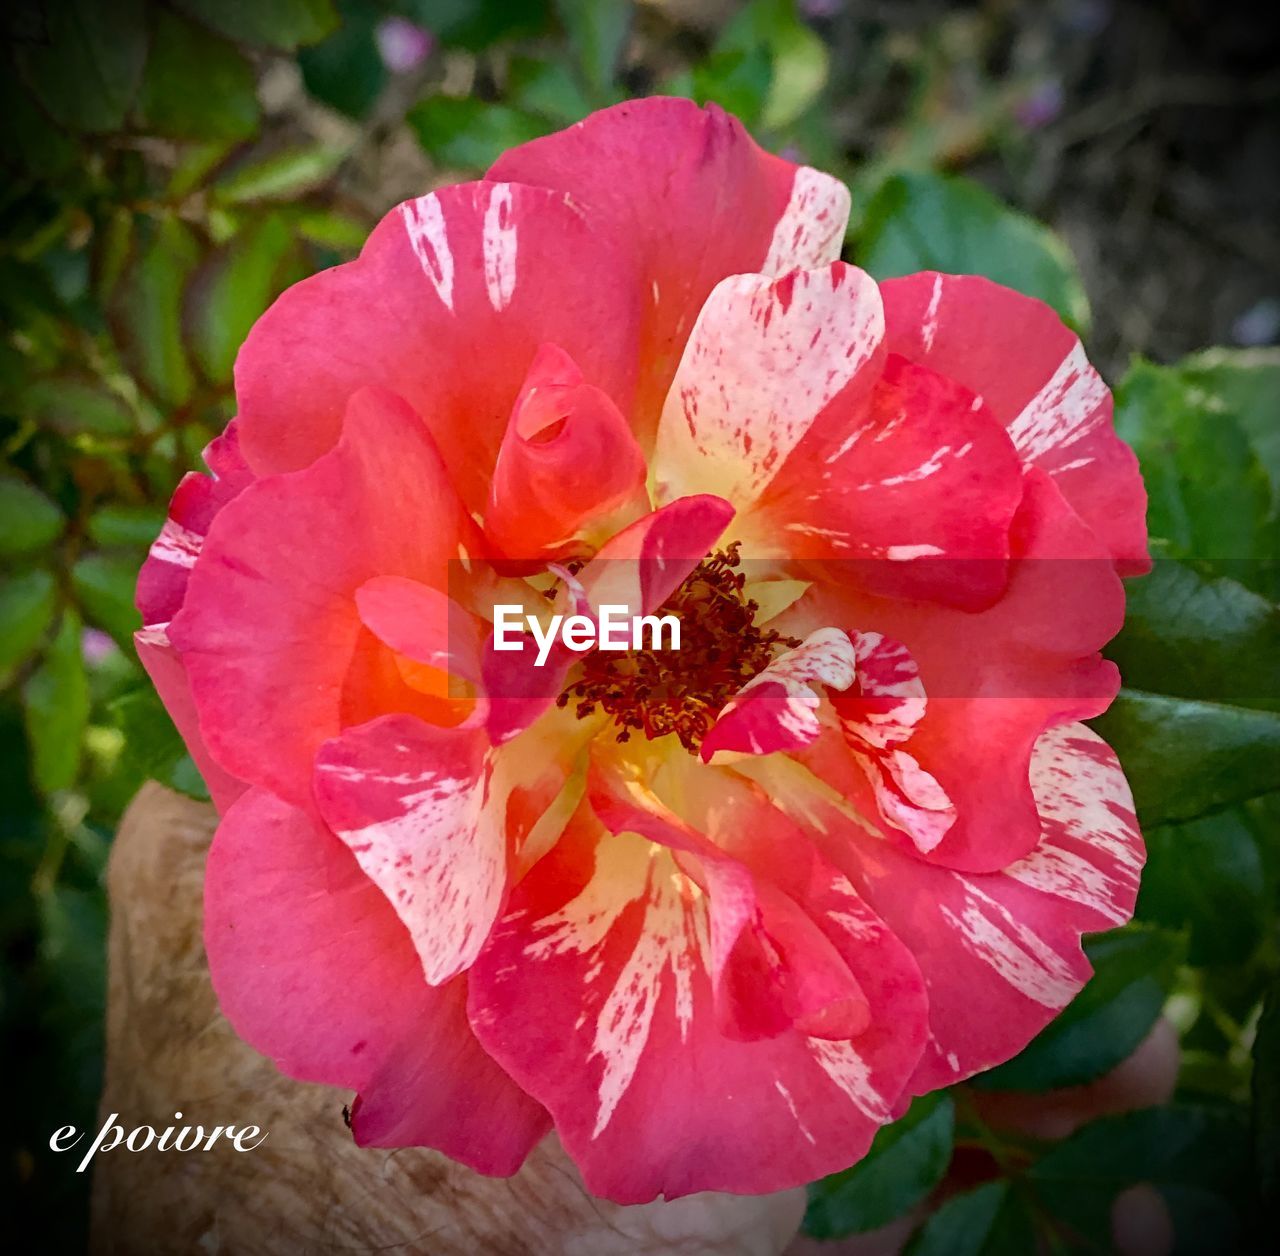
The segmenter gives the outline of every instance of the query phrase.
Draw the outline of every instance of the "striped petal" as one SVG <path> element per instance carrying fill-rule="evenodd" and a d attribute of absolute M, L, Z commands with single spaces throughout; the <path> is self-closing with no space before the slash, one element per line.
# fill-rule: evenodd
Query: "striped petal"
<path fill-rule="evenodd" d="M 868 1027 L 854 1039 L 825 1037 L 794 1027 L 748 1041 L 722 1033 L 712 975 L 717 913 L 736 910 L 692 879 L 671 849 L 633 833 L 607 834 L 584 812 L 559 844 L 514 891 L 509 910 L 471 973 L 469 1010 L 477 1036 L 505 1068 L 551 1111 L 560 1137 L 593 1193 L 628 1204 L 710 1189 L 752 1193 L 788 1188 L 848 1165 L 864 1153 L 879 1125 L 888 1118 L 922 1047 L 925 1014 L 923 990 L 911 956 L 835 873 L 816 880 L 802 910 L 857 979 L 868 1010 Z M 733 980 L 746 979 L 755 956 L 730 954 Z"/>
<path fill-rule="evenodd" d="M 917 667 L 905 647 L 880 635 L 825 628 L 813 632 L 799 647 L 786 652 L 745 685 L 727 705 L 700 747 L 704 761 L 723 749 L 756 755 L 808 748 L 821 734 L 819 683 L 825 688 L 853 761 L 862 769 L 871 787 L 879 816 L 925 852 L 935 849 L 955 820 L 956 809 L 939 782 L 897 743 L 906 742 L 927 709 Z"/>
<path fill-rule="evenodd" d="M 639 263 L 638 289 L 644 296 L 638 348 L 645 368 L 638 383 L 632 425 L 643 447 L 650 449 L 660 410 L 694 322 L 715 285 L 728 276 L 751 271 L 780 276 L 795 268 L 816 268 L 839 258 L 849 211 L 849 192 L 839 181 L 816 170 L 796 165 L 762 151 L 737 121 L 712 104 L 703 109 L 684 99 L 655 98 L 630 101 L 596 113 L 570 128 L 506 152 L 488 173 L 491 178 L 552 188 L 568 195 L 605 237 L 626 241 Z"/>
<path fill-rule="evenodd" d="M 975 873 L 1000 869 L 1033 849 L 1040 828 L 1026 772 L 1034 744 L 1043 731 L 1066 721 L 1093 717 L 1108 707 L 1119 683 L 1115 667 L 1097 653 L 1123 623 L 1124 589 L 1106 550 L 1064 501 L 1048 474 L 1035 469 L 1027 473 L 1023 499 L 1011 530 L 1012 554 L 1007 592 L 992 606 L 977 613 L 943 605 L 870 597 L 831 581 L 813 588 L 805 599 L 813 623 L 850 624 L 908 647 L 928 695 L 928 706 L 904 747 L 956 805 L 955 821 L 928 851 L 929 859 Z"/>
<path fill-rule="evenodd" d="M 858 662 L 850 634 L 834 627 L 816 630 L 799 646 L 785 652 L 744 685 L 726 705 L 702 743 L 701 754 L 705 761 L 721 750 L 758 754 L 797 749 L 813 742 L 821 728 L 817 713 L 821 695 L 814 685 L 818 683 L 844 691 L 854 683 Z"/>
<path fill-rule="evenodd" d="M 635 833 L 693 858 L 681 865 L 707 891 L 709 910 L 709 972 L 718 1024 L 724 1034 L 746 1042 L 775 1036 L 792 1027 L 821 1038 L 851 1038 L 866 1030 L 871 1014 L 864 991 L 835 947 L 782 890 L 727 852 L 740 842 L 726 831 L 730 806 L 737 820 L 769 835 L 756 849 L 757 867 L 776 864 L 778 854 L 767 845 L 787 846 L 790 859 L 799 861 L 805 839 L 759 795 L 744 794 L 728 777 L 720 778 L 717 801 L 700 815 L 705 831 L 675 813 L 641 779 L 635 767 L 598 753 L 591 769 L 588 797 L 595 815 L 614 833 Z M 682 799 L 696 814 L 699 810 L 686 789 Z M 788 878 L 793 887 L 809 883 Z"/>
<path fill-rule="evenodd" d="M 182 607 L 190 575 L 216 514 L 255 479 L 240 453 L 237 421 L 233 421 L 204 451 L 204 459 L 212 474 L 189 473 L 181 480 L 172 497 L 165 522 L 157 539 L 153 542 L 139 574 L 135 600 L 145 625 L 167 624 Z"/>
<path fill-rule="evenodd" d="M 772 483 L 756 527 L 761 537 L 752 552 L 780 553 L 832 566 L 844 578 L 871 592 L 906 598 L 929 598 L 975 610 L 993 602 L 1006 583 L 1010 526 L 1023 492 L 1022 472 L 1016 451 L 1001 425 L 968 388 L 892 353 L 870 395 L 857 390 L 841 395 L 816 422 Z"/>
<path fill-rule="evenodd" d="M 321 748 L 316 759 L 315 794 L 322 818 L 354 854 L 360 866 L 391 904 L 412 938 L 428 983 L 438 986 L 468 968 L 481 949 L 505 895 L 507 867 L 505 800 L 493 786 L 494 757 L 480 729 L 437 729 L 409 716 L 388 716 L 344 733 Z"/>
<path fill-rule="evenodd" d="M 915 1094 L 948 1085 L 1012 1057 L 1076 995 L 1092 972 L 1079 944 L 1083 934 L 1113 927 L 1131 917 L 1144 855 L 1131 795 L 1113 751 L 1083 724 L 1069 724 L 1044 734 L 1037 742 L 1030 770 L 1031 788 L 1039 814 L 1040 838 L 1031 851 L 997 873 L 961 873 L 922 860 L 874 837 L 845 813 L 837 781 L 827 781 L 834 794 L 809 792 L 804 783 L 775 776 L 764 782 L 784 809 L 808 815 L 826 852 L 918 960 L 929 991 L 930 1044 L 910 1087 Z"/>
<path fill-rule="evenodd" d="M 884 326 L 881 302 L 874 280 L 858 269 L 837 261 L 824 269 L 795 271 L 775 280 L 760 274 L 737 275 L 719 283 L 701 310 L 664 404 L 652 466 L 659 501 L 695 492 L 715 492 L 741 511 L 757 500 L 829 403 L 848 387 L 871 387 L 878 371 Z"/>
<path fill-rule="evenodd" d="M 943 787 L 904 746 L 927 711 L 927 701 L 917 664 L 906 647 L 877 633 L 849 633 L 857 658 L 857 684 L 829 694 L 847 746 L 870 784 L 880 817 L 889 825 L 905 833 L 920 852 L 933 851 L 956 820 L 956 808 Z"/>
<path fill-rule="evenodd" d="M 301 811 L 255 788 L 227 812 L 214 838 L 206 873 L 204 935 L 212 980 L 223 1012 L 238 1034 L 293 1078 L 359 1091 L 351 1112 L 354 1136 L 362 1146 L 432 1146 L 484 1173 L 512 1174 L 549 1127 L 546 1112 L 518 1088 L 476 1041 L 465 1014 L 465 977 L 434 988 L 423 981 L 421 962 L 397 914 L 341 842 Z"/>
<path fill-rule="evenodd" d="M 1149 568 L 1145 522 L 1146 498 L 1135 455 L 1113 430 L 1111 393 L 1087 359 L 1080 341 L 1047 305 L 980 277 L 926 272 L 884 282 L 881 289 L 885 307 L 887 348 L 953 379 L 972 391 L 1007 429 L 1023 462 L 1049 472 L 1068 502 L 1105 543 L 1123 575 L 1140 574 Z"/>
<path fill-rule="evenodd" d="M 406 399 L 429 428 L 470 511 L 484 511 L 494 466 L 513 404 L 541 344 L 556 343 L 625 414 L 631 404 L 636 368 L 636 341 L 642 294 L 627 238 L 597 228 L 565 193 L 502 183 L 478 182 L 446 187 L 395 208 L 377 225 L 357 260 L 321 272 L 289 288 L 253 327 L 236 361 L 236 386 L 243 443 L 249 463 L 260 474 L 304 468 L 336 444 L 348 400 L 366 384 L 388 388 Z"/>

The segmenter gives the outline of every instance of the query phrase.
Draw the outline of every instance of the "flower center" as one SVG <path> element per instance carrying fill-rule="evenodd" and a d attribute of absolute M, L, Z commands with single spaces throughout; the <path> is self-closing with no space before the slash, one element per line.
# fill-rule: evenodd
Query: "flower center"
<path fill-rule="evenodd" d="M 780 647 L 795 648 L 801 641 L 755 625 L 758 604 L 744 595 L 745 577 L 740 568 L 739 543 L 735 543 L 706 557 L 656 614 L 677 616 L 681 625 L 679 650 L 634 649 L 624 652 L 595 651 L 584 658 L 580 675 L 561 692 L 556 704 L 563 709 L 572 702 L 579 719 L 603 710 L 619 727 L 617 741 L 628 742 L 635 730 L 650 740 L 674 734 L 688 751 L 695 754 L 723 706 L 739 689 L 772 661 Z"/>

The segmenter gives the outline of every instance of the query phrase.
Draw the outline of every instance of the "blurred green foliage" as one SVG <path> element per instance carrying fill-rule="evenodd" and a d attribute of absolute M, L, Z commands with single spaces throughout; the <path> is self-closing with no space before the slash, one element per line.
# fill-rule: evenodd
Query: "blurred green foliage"
<path fill-rule="evenodd" d="M 50 1248 L 74 1247 L 87 1224 L 85 1181 L 45 1152 L 55 1126 L 90 1123 L 100 1081 L 105 857 L 123 806 L 148 776 L 200 797 L 202 784 L 131 652 L 135 574 L 176 482 L 231 415 L 234 355 L 255 319 L 287 284 L 353 254 L 377 216 L 408 191 L 478 173 L 503 150 L 628 96 L 664 91 L 717 102 L 739 115 L 767 146 L 838 172 L 855 192 L 847 256 L 882 278 L 926 267 L 981 273 L 1044 299 L 1086 335 L 1091 311 L 1071 256 L 1053 232 L 947 168 L 962 154 L 1021 152 L 1008 82 L 976 71 L 963 109 L 940 103 L 939 71 L 957 56 L 942 36 L 864 44 L 855 71 L 838 5 L 772 0 L 709 6 L 600 0 L 119 0 L 36 0 L 3 18 L 0 241 L 0 769 L 5 806 L 0 816 L 0 1016 L 14 1093 L 3 1176 L 43 1217 Z M 1144 1038 L 1162 1009 L 1181 1030 L 1185 1064 L 1174 1105 L 1092 1123 L 1059 1145 L 1007 1139 L 982 1124 L 965 1088 L 920 1100 L 880 1135 L 866 1161 L 813 1187 L 808 1230 L 823 1239 L 873 1229 L 924 1203 L 966 1148 L 990 1154 L 991 1180 L 949 1197 L 916 1234 L 915 1253 L 1107 1249 L 1110 1202 L 1133 1182 L 1155 1183 L 1179 1225 L 1178 1251 L 1225 1251 L 1280 1183 L 1277 887 L 1280 882 L 1280 723 L 1276 543 L 1280 522 L 1280 355 L 1211 349 L 1169 367 L 1138 360 L 1117 384 L 1118 426 L 1139 453 L 1150 490 L 1157 571 L 1131 586 L 1130 616 L 1113 649 L 1127 687 L 1098 727 L 1119 751 L 1133 784 L 1151 853 L 1135 925 L 1088 943 L 1097 976 L 1077 1002 L 1020 1056 L 974 1085 L 1032 1091 L 1087 1082 L 1110 1070 Z M 832 120 L 852 108 L 855 73 L 879 87 L 902 80 L 900 109 L 879 148 L 857 162 Z"/>

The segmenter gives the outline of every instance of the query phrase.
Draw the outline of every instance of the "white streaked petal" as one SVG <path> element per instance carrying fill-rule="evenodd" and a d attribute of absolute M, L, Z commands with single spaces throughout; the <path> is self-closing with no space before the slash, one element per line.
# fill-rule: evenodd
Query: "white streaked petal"
<path fill-rule="evenodd" d="M 843 245 L 851 204 L 850 193 L 845 185 L 829 175 L 808 167 L 800 167 L 796 173 L 789 200 L 776 226 L 762 270 L 766 274 L 778 276 L 794 269 L 810 269 L 838 259 Z"/>
<path fill-rule="evenodd" d="M 431 194 L 406 202 L 399 207 L 410 243 L 423 271 L 434 287 L 441 301 L 449 309 L 453 311 L 454 261 L 448 238 L 443 211 L 437 195 Z"/>
<path fill-rule="evenodd" d="M 777 281 L 762 275 L 737 275 L 724 280 L 713 290 L 698 318 L 664 405 L 653 463 L 657 494 L 664 501 L 692 493 L 716 493 L 740 509 L 755 501 L 825 407 L 869 362 L 884 336 L 883 309 L 875 283 L 863 271 L 838 263 L 819 270 L 796 271 Z"/>

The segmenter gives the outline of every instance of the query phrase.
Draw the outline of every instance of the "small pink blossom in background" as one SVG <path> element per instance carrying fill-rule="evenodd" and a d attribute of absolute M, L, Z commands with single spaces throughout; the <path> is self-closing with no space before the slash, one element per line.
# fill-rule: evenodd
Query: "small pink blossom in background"
<path fill-rule="evenodd" d="M 119 653 L 119 648 L 108 634 L 98 629 L 90 627 L 83 630 L 81 639 L 82 651 L 85 662 L 91 667 L 97 667 L 114 655 Z"/>
<path fill-rule="evenodd" d="M 431 1145 L 487 1174 L 509 1174 L 553 1127 L 593 1193 L 625 1204 L 713 1189 L 752 1194 L 789 1188 L 849 1166 L 912 1098 L 1009 1059 L 1067 1004 L 1091 974 L 1079 940 L 1131 916 L 1144 854 L 1127 785 L 1113 752 L 1082 722 L 1108 707 L 1120 677 L 1099 652 L 1124 620 L 1123 576 L 1146 571 L 1145 498 L 1134 455 L 1113 432 L 1111 395 L 1074 335 L 1046 305 L 980 278 L 926 272 L 880 283 L 840 259 L 851 198 L 838 180 L 766 153 L 723 111 L 668 98 L 622 104 L 503 155 L 485 180 L 439 190 L 392 209 L 355 259 L 289 289 L 253 328 L 236 362 L 238 417 L 205 453 L 211 475 L 185 478 L 139 580 L 139 652 L 223 812 L 206 876 L 205 943 L 221 1007 L 238 1032 L 292 1076 L 353 1090 L 352 1133 L 365 1146 Z M 595 616 L 606 603 L 646 614 L 677 605 L 688 637 L 679 654 L 555 654 L 546 667 L 494 647 L 493 607 L 512 603 Z"/>
<path fill-rule="evenodd" d="M 1057 119 L 1061 114 L 1064 102 L 1064 95 L 1061 83 L 1055 78 L 1045 78 L 1015 105 L 1015 116 L 1020 126 L 1029 131 L 1040 129 Z"/>
<path fill-rule="evenodd" d="M 1275 343 L 1280 337 L 1280 298 L 1266 297 L 1253 304 L 1232 323 L 1231 338 L 1235 344 L 1247 347 L 1256 347 Z"/>
<path fill-rule="evenodd" d="M 385 19 L 378 24 L 375 33 L 375 38 L 379 52 L 387 69 L 394 73 L 405 73 L 418 67 L 430 54 L 436 42 L 431 32 L 405 18 L 393 16 Z"/>

